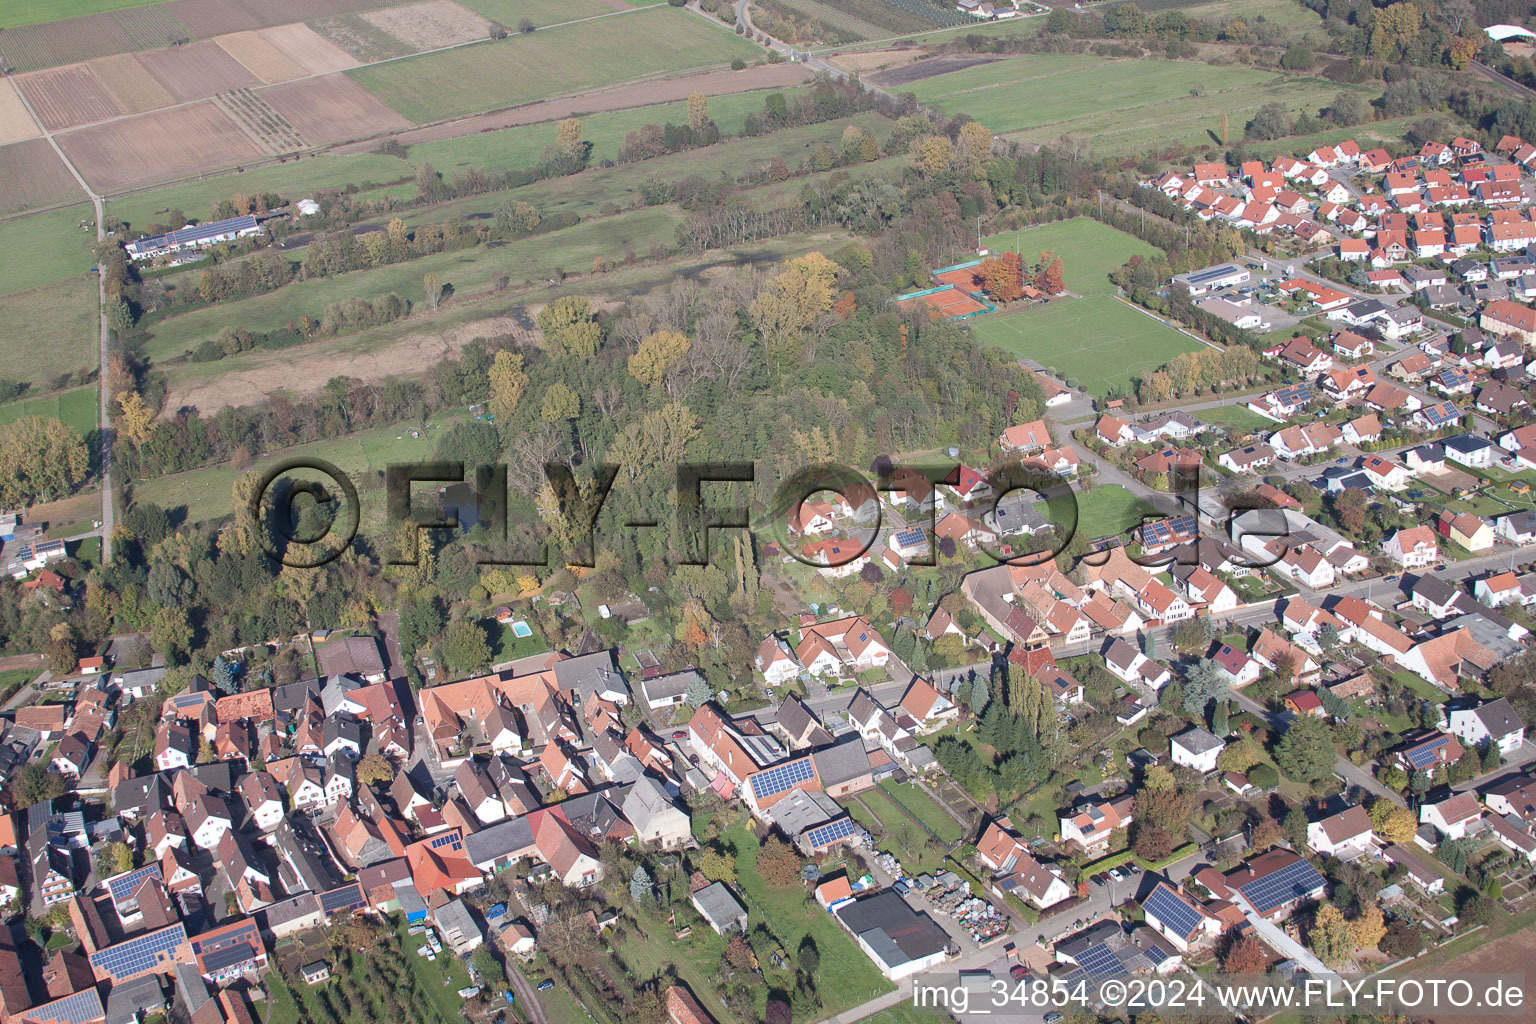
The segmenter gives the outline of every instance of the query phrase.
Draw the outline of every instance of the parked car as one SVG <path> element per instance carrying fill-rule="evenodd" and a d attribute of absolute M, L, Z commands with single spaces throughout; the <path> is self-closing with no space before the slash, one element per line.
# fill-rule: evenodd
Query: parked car
<path fill-rule="evenodd" d="M 545 979 L 536 986 L 536 991 L 548 991 L 554 988 L 555 984 L 552 979 Z"/>
<path fill-rule="evenodd" d="M 1020 963 L 1013 965 L 1010 969 L 1010 974 L 1013 979 L 1018 980 L 1025 980 L 1029 975 L 1029 971 L 1026 965 Z"/>

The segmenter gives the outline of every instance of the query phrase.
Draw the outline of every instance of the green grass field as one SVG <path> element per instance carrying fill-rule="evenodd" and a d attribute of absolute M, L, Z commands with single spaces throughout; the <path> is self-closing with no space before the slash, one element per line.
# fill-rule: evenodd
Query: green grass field
<path fill-rule="evenodd" d="M 382 501 L 382 492 L 362 490 L 361 477 L 365 472 L 384 469 L 389 463 L 429 458 L 448 421 L 463 417 L 462 411 L 444 411 L 430 418 L 427 429 L 417 439 L 409 436 L 410 427 L 402 425 L 373 429 L 346 437 L 313 442 L 270 453 L 255 460 L 252 468 L 259 469 L 285 457 L 298 456 L 327 460 L 350 475 L 359 488 L 364 505 L 364 528 L 369 527 L 371 506 Z M 219 519 L 230 514 L 232 503 L 232 487 L 238 472 L 228 463 L 134 482 L 133 499 L 157 504 L 167 509 L 186 507 L 188 522 L 194 523 Z"/>
<path fill-rule="evenodd" d="M 690 13 L 669 8 L 656 8 L 554 29 L 354 70 L 348 73 L 402 115 L 415 122 L 428 122 L 628 81 L 651 74 L 726 64 L 738 56 L 749 60 L 763 55 L 763 49 Z"/>
<path fill-rule="evenodd" d="M 317 317 L 327 305 L 351 296 L 372 299 L 394 291 L 422 306 L 422 276 L 435 271 L 461 295 L 487 289 L 493 272 L 506 269 L 516 284 L 549 276 L 558 268 L 585 272 L 597 256 L 618 260 L 629 250 L 643 257 L 652 241 L 673 244 L 676 217 L 666 209 L 656 207 L 587 222 L 566 229 L 519 240 L 494 248 L 485 247 L 434 255 L 404 263 L 295 283 L 275 292 L 234 303 L 201 309 L 155 324 L 145 352 L 153 361 L 174 358 L 213 336 L 226 324 L 239 324 L 253 331 L 278 330 L 304 312 Z M 272 357 L 272 352 L 258 352 L 208 363 L 188 363 L 166 368 L 174 380 L 206 379 L 226 373 L 246 359 Z M 391 326 L 398 331 L 372 332 L 387 335 L 421 328 L 408 319 Z M 286 350 L 286 358 L 296 358 L 312 345 Z"/>
<path fill-rule="evenodd" d="M 1126 387 L 1134 380 L 1163 365 L 1182 352 L 1199 350 L 1199 343 L 1107 294 L 1061 299 L 1010 314 L 974 321 L 972 328 L 978 338 L 1019 357 L 1032 359 L 1092 394 L 1102 397 L 1113 387 Z"/>
<path fill-rule="evenodd" d="M 86 15 L 149 5 L 157 0 L 6 0 L 5 4 L 0 4 L 0 29 L 11 28 L 60 20 Z"/>
<path fill-rule="evenodd" d="M 891 780 L 882 781 L 880 788 L 889 794 L 945 842 L 954 842 L 962 836 L 962 827 L 922 789 L 912 782 L 900 786 Z"/>
<path fill-rule="evenodd" d="M 1242 405 L 1228 405 L 1215 408 L 1202 410 L 1191 414 L 1203 422 L 1224 427 L 1233 431 L 1253 431 L 1274 428 L 1274 422 L 1258 415 Z"/>
<path fill-rule="evenodd" d="M 1044 251 L 1051 251 L 1062 258 L 1065 281 L 1068 289 L 1081 295 L 1112 293 L 1115 289 L 1107 276 L 1135 255 L 1150 257 L 1159 253 L 1156 248 L 1132 235 L 1087 217 L 1080 217 L 1016 231 L 999 233 L 984 239 L 983 244 L 997 252 L 1018 251 L 1031 263 Z"/>
<path fill-rule="evenodd" d="M 170 210 L 179 209 L 191 219 L 208 220 L 214 204 L 237 193 L 250 194 L 273 192 L 292 198 L 303 198 L 316 188 L 342 188 L 350 184 L 360 186 L 414 177 L 415 169 L 400 159 L 371 153 L 352 155 L 325 155 L 302 157 L 292 161 L 212 176 L 192 182 L 144 191 L 109 200 L 106 205 L 108 213 L 134 226 L 165 222 Z M 407 194 L 416 195 L 413 181 Z"/>
<path fill-rule="evenodd" d="M 1295 0 L 1209 0 L 1190 5 L 1183 10 L 1191 19 L 1219 25 L 1235 19 L 1243 20 L 1251 25 L 1260 20 L 1288 28 L 1311 29 L 1319 27 L 1321 19 L 1317 13 L 1304 7 Z"/>
<path fill-rule="evenodd" d="M 94 262 L 95 230 L 80 227 L 80 223 L 94 221 L 93 209 L 86 203 L 62 209 L 0 221 L 0 253 L 7 253 L 4 272 L 0 277 L 0 293 L 12 293 L 53 284 L 88 273 Z M 19 253 L 26 253 L 26 259 L 15 258 Z"/>
<path fill-rule="evenodd" d="M 891 990 L 891 986 L 831 915 L 822 910 L 799 884 L 781 888 L 767 886 L 756 872 L 758 843 L 742 825 L 725 832 L 721 839 L 736 853 L 737 879 L 739 887 L 748 898 L 748 912 L 767 915 L 772 932 L 783 942 L 785 950 L 796 951 L 805 935 L 811 936 L 820 953 L 819 977 L 824 980 L 817 988 L 823 998 L 822 1014 L 834 1015 Z"/>
<path fill-rule="evenodd" d="M 1245 66 L 1220 66 L 1188 61 L 1110 59 L 1084 55 L 1039 54 L 1016 57 L 918 81 L 909 88 L 924 102 L 938 104 L 949 114 L 967 113 L 997 134 L 1028 141 L 1047 142 L 1068 134 L 1088 137 L 1098 153 L 1136 152 L 1177 142 L 1188 144 L 1213 143 L 1223 111 L 1228 115 L 1230 133 L 1239 137 L 1246 122 L 1264 103 L 1279 102 L 1294 112 L 1305 109 L 1314 114 L 1342 89 L 1357 88 L 1367 99 L 1375 93 L 1368 88 L 1345 86 L 1319 78 L 1293 77 Z"/>
<path fill-rule="evenodd" d="M 1142 521 L 1142 516 L 1156 513 L 1153 508 L 1120 485 L 1100 485 L 1085 493 L 1077 493 L 1078 516 L 1076 533 L 1090 539 L 1121 534 Z M 1036 505 L 1042 514 L 1051 517 L 1051 510 L 1044 501 Z"/>
<path fill-rule="evenodd" d="M 709 147 L 658 157 L 635 164 L 590 168 L 581 174 L 541 181 L 510 190 L 428 207 L 403 215 L 406 224 L 438 223 L 450 216 L 467 217 L 476 213 L 491 213 L 509 198 L 529 202 L 545 217 L 570 211 L 585 218 L 598 214 L 604 204 L 613 203 L 625 210 L 638 201 L 641 185 L 653 178 L 671 182 L 694 174 L 708 180 L 723 174 L 736 175 L 747 169 L 767 166 L 774 156 L 782 156 L 794 167 L 818 145 L 838 146 L 843 132 L 850 125 L 859 126 L 883 142 L 892 123 L 878 114 L 866 113 L 843 119 L 788 129 L 759 137 L 731 139 Z M 779 185 L 762 187 L 780 195 L 797 195 L 809 182 L 809 178 L 792 178 Z M 757 188 L 743 194 L 755 198 Z"/>
<path fill-rule="evenodd" d="M 438 170 L 450 175 L 455 169 L 468 166 L 484 168 L 502 166 L 517 168 L 532 166 L 555 140 L 555 123 L 544 122 L 447 140 L 412 145 L 408 157 L 413 166 L 430 163 Z M 687 101 L 681 101 L 581 116 L 583 138 L 592 145 L 591 164 L 616 158 L 626 133 L 648 124 L 687 123 Z M 768 89 L 709 98 L 711 116 L 725 135 L 740 134 L 748 114 L 760 112 L 769 93 L 780 92 L 791 98 L 802 90 L 776 90 Z"/>
<path fill-rule="evenodd" d="M 0 377 L 30 382 L 34 387 L 46 386 L 55 376 L 97 366 L 99 362 L 99 311 L 96 278 L 76 278 L 23 293 L 0 296 L 0 324 L 12 325 L 12 343 L 0 347 Z"/>
<path fill-rule="evenodd" d="M 10 423 L 23 416 L 38 416 L 56 418 L 73 428 L 84 437 L 98 425 L 98 390 L 94 387 L 82 387 L 50 395 L 23 399 L 0 406 L 0 424 Z"/>

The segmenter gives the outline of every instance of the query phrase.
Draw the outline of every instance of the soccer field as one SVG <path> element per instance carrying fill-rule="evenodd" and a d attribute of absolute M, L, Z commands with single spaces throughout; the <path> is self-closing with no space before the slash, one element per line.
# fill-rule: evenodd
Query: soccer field
<path fill-rule="evenodd" d="M 1149 257 L 1159 254 L 1156 248 L 1135 236 L 1088 217 L 1077 217 L 1015 231 L 1006 231 L 984 239 L 984 245 L 997 252 L 1017 251 L 1030 263 L 1036 262 L 1042 252 L 1050 251 L 1062 258 L 1065 283 L 1068 289 L 1080 295 L 1114 292 L 1115 288 L 1108 275 L 1126 263 L 1134 255 Z"/>
<path fill-rule="evenodd" d="M 1198 342 L 1105 294 L 1093 294 L 1078 298 L 1062 298 L 1006 316 L 985 318 L 972 325 L 977 337 L 1016 356 L 1034 360 L 1093 395 L 1104 397 L 1113 386 L 1126 386 L 1181 353 L 1199 349 Z"/>

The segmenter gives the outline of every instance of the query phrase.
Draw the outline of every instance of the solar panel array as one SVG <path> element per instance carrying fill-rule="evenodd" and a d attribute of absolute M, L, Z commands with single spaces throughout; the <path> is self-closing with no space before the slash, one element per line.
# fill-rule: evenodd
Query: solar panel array
<path fill-rule="evenodd" d="M 157 863 L 140 868 L 106 882 L 113 904 L 121 904 L 129 900 L 137 888 L 146 878 L 153 877 L 159 879 L 163 878 L 160 865 Z"/>
<path fill-rule="evenodd" d="M 1324 879 L 1308 862 L 1299 859 L 1274 872 L 1254 881 L 1238 886 L 1239 891 L 1258 913 L 1264 914 L 1290 901 L 1300 898 L 1318 890 L 1325 885 Z"/>
<path fill-rule="evenodd" d="M 813 849 L 823 849 L 841 840 L 851 837 L 856 831 L 856 826 L 850 818 L 845 817 L 836 821 L 808 830 L 807 837 Z"/>
<path fill-rule="evenodd" d="M 1460 417 L 1453 403 L 1448 402 L 1426 407 L 1421 411 L 1424 418 L 1433 426 L 1437 427 L 1453 423 Z"/>
<path fill-rule="evenodd" d="M 1142 545 L 1146 547 L 1176 543 L 1182 538 L 1193 536 L 1197 532 L 1194 516 L 1180 516 L 1145 524 L 1141 529 Z"/>
<path fill-rule="evenodd" d="M 1276 400 L 1285 405 L 1303 405 L 1312 400 L 1313 395 L 1309 385 L 1303 383 L 1280 388 L 1274 393 Z"/>
<path fill-rule="evenodd" d="M 201 955 L 201 968 L 206 973 L 216 973 L 233 966 L 243 964 L 257 958 L 257 951 L 248 941 L 239 941 Z"/>
<path fill-rule="evenodd" d="M 46 1019 L 71 1024 L 86 1024 L 91 1021 L 100 1021 L 104 1016 L 104 1008 L 96 988 L 88 988 L 37 1008 L 27 1015 L 27 1019 Z"/>
<path fill-rule="evenodd" d="M 1178 896 L 1164 884 L 1159 884 L 1142 904 L 1145 912 L 1158 918 L 1174 933 L 1186 937 L 1193 935 L 1200 925 L 1201 917 L 1197 910 Z"/>
<path fill-rule="evenodd" d="M 359 883 L 353 883 L 319 895 L 318 899 L 322 910 L 325 914 L 330 915 L 349 909 L 356 909 L 366 904 Z"/>
<path fill-rule="evenodd" d="M 101 949 L 88 957 L 92 967 L 105 972 L 114 980 L 123 980 L 154 969 L 162 959 L 172 954 L 178 945 L 186 941 L 185 928 L 180 923 Z"/>
<path fill-rule="evenodd" d="M 1438 752 L 1447 745 L 1449 739 L 1448 735 L 1440 734 L 1406 750 L 1406 757 L 1413 768 L 1418 769 L 1433 767 L 1437 762 Z"/>
<path fill-rule="evenodd" d="M 801 758 L 755 774 L 748 778 L 755 797 L 760 800 L 764 798 L 786 792 L 801 783 L 809 781 L 815 777 L 810 758 Z"/>
<path fill-rule="evenodd" d="M 1124 964 L 1114 951 L 1110 949 L 1106 943 L 1100 942 L 1089 947 L 1075 957 L 1078 963 L 1089 976 L 1098 979 L 1102 979 L 1119 976 L 1127 973 Z"/>
<path fill-rule="evenodd" d="M 893 538 L 896 543 L 904 547 L 913 547 L 921 545 L 925 542 L 925 533 L 919 528 L 908 528 L 896 532 Z"/>
<path fill-rule="evenodd" d="M 454 831 L 433 839 L 429 844 L 431 849 L 438 850 L 449 848 L 454 852 L 462 852 L 462 841 L 458 831 Z"/>

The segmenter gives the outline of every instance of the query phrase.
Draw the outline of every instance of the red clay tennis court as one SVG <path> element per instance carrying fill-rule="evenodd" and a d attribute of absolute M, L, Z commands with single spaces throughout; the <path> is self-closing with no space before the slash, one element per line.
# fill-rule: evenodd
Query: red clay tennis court
<path fill-rule="evenodd" d="M 919 303 L 925 303 L 945 317 L 956 317 L 968 315 L 987 310 L 986 305 L 951 287 L 948 287 L 903 299 L 899 304 L 902 309 L 909 310 Z"/>
<path fill-rule="evenodd" d="M 981 286 L 977 283 L 975 273 L 976 267 L 962 267 L 934 274 L 933 279 L 936 284 L 949 285 L 963 292 L 975 292 L 981 290 Z"/>

